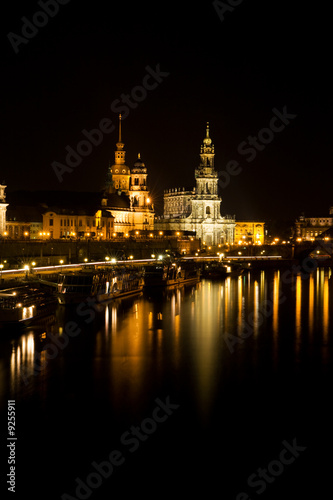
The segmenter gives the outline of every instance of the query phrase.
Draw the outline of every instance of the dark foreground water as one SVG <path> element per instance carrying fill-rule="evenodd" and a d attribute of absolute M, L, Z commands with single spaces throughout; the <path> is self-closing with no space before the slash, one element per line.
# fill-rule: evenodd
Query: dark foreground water
<path fill-rule="evenodd" d="M 256 271 L 218 282 L 203 281 L 196 286 L 161 294 L 148 294 L 103 306 L 99 311 L 92 305 L 70 310 L 60 307 L 56 315 L 14 339 L 2 338 L 0 343 L 1 449 L 3 460 L 1 470 L 1 498 L 6 496 L 10 450 L 7 429 L 7 399 L 15 400 L 16 422 L 15 467 L 16 492 L 8 498 L 59 499 L 94 499 L 131 498 L 134 493 L 149 498 L 189 498 L 198 493 L 206 498 L 247 499 L 332 498 L 332 393 L 333 297 L 331 269 L 319 269 L 303 277 L 282 269 L 271 271 Z"/>

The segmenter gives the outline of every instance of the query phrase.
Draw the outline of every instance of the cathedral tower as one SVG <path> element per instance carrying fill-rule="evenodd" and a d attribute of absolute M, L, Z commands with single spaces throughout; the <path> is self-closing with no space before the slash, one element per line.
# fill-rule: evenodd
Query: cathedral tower
<path fill-rule="evenodd" d="M 126 152 L 124 149 L 124 144 L 121 137 L 121 114 L 119 114 L 119 136 L 118 141 L 116 145 L 117 148 L 115 152 L 115 163 L 110 168 L 109 173 L 112 178 L 112 182 L 109 182 L 109 190 L 113 190 L 122 192 L 127 195 L 129 194 L 130 174 L 130 169 L 126 166 L 125 161 L 125 156 Z"/>
<path fill-rule="evenodd" d="M 206 136 L 203 141 L 200 152 L 201 164 L 195 169 L 196 189 L 196 193 L 194 198 L 192 201 L 192 213 L 196 218 L 205 219 L 217 219 L 221 217 L 220 209 L 221 199 L 218 195 L 218 174 L 214 167 L 214 157 L 215 159 L 214 146 L 209 135 L 209 123 L 207 123 L 206 132 Z"/>
<path fill-rule="evenodd" d="M 144 163 L 141 159 L 140 154 L 138 154 L 138 158 L 131 170 L 130 193 L 131 202 L 133 207 L 147 207 L 150 203 L 149 193 L 147 185 L 147 169 Z"/>

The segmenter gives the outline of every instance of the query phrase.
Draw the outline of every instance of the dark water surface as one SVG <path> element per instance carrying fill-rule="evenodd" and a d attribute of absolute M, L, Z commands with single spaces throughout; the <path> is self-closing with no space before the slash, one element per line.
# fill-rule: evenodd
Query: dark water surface
<path fill-rule="evenodd" d="M 16 400 L 16 493 L 13 498 L 55 499 L 128 497 L 138 493 L 150 498 L 188 497 L 199 494 L 209 498 L 248 499 L 303 498 L 307 494 L 319 499 L 332 497 L 332 382 L 333 296 L 331 270 L 322 268 L 304 276 L 284 270 L 254 271 L 218 282 L 204 280 L 196 286 L 164 293 L 149 293 L 97 308 L 85 304 L 78 310 L 59 307 L 55 316 L 15 338 L 2 338 L 0 345 L 1 443 L 3 457 L 1 495 L 6 495 L 7 449 L 6 405 L 9 398 Z"/>

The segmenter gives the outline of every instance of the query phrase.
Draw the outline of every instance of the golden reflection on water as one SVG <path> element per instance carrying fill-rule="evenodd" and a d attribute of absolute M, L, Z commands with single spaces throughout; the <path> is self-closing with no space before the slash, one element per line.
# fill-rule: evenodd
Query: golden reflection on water
<path fill-rule="evenodd" d="M 276 338 L 278 333 L 279 319 L 279 312 L 280 290 L 280 272 L 279 270 L 274 272 L 273 285 L 273 294 L 272 301 L 273 299 L 272 312 L 273 315 L 272 320 L 273 335 L 276 340 Z"/>
<path fill-rule="evenodd" d="M 314 276 L 312 273 L 309 278 L 309 300 L 308 317 L 309 333 L 311 336 L 313 332 L 314 320 L 314 305 L 315 287 Z"/>
<path fill-rule="evenodd" d="M 296 322 L 295 320 L 295 325 L 296 337 L 298 338 L 301 332 L 301 315 L 302 307 L 301 309 L 302 301 L 302 279 L 300 275 L 297 275 L 296 280 L 296 297 L 295 314 Z"/>
<path fill-rule="evenodd" d="M 306 277 L 295 275 L 293 283 L 284 282 L 283 271 L 261 272 L 249 272 L 239 277 L 229 277 L 219 282 L 204 281 L 186 291 L 174 290 L 160 296 L 155 295 L 151 298 L 141 297 L 131 300 L 126 307 L 115 302 L 109 303 L 101 313 L 101 321 L 96 332 L 92 331 L 89 335 L 95 334 L 93 360 L 96 375 L 101 387 L 107 386 L 110 393 L 121 399 L 125 393 L 129 401 L 137 402 L 137 398 L 144 392 L 146 386 L 152 383 L 152 372 L 156 381 L 162 380 L 167 372 L 190 366 L 197 385 L 198 398 L 203 409 L 209 404 L 216 389 L 217 370 L 227 362 L 239 362 L 238 352 L 247 357 L 247 352 L 254 354 L 247 346 L 266 338 L 272 337 L 273 354 L 274 367 L 278 361 L 281 336 L 295 340 L 294 348 L 298 354 L 302 342 L 313 342 L 322 339 L 324 344 L 328 344 L 331 324 L 330 305 L 332 286 L 331 271 L 326 269 L 318 269 Z M 10 363 L 10 386 L 14 392 L 24 385 L 24 377 L 29 373 L 28 382 L 39 381 L 44 377 L 46 382 L 49 376 L 48 368 L 51 363 L 72 362 L 73 357 L 66 360 L 66 347 L 62 356 L 49 361 L 46 351 L 37 344 L 38 336 L 33 329 L 11 342 Z M 231 354 L 223 337 L 226 332 L 239 337 L 243 331 L 250 331 L 250 335 L 240 344 L 235 344 L 235 352 Z M 40 370 L 34 373 L 36 348 L 38 352 Z M 57 324 L 58 332 L 65 331 L 64 322 Z M 69 340 L 85 347 L 78 339 Z M 256 363 L 256 358 L 252 356 L 252 362 Z M 285 330 L 281 333 L 282 324 Z"/>

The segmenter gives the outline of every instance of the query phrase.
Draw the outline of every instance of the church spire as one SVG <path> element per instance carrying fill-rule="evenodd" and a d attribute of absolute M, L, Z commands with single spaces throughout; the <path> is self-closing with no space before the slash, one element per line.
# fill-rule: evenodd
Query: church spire
<path fill-rule="evenodd" d="M 206 131 L 206 138 L 209 138 L 209 122 L 207 122 Z"/>
<path fill-rule="evenodd" d="M 123 115 L 119 114 L 119 138 L 118 142 L 121 143 L 121 116 Z"/>
<path fill-rule="evenodd" d="M 214 149 L 214 145 L 212 144 L 212 140 L 210 137 L 209 132 L 210 134 L 209 127 L 209 122 L 207 122 L 206 125 L 206 136 L 203 140 L 203 144 L 201 145 L 201 149 L 200 154 L 202 165 L 205 166 L 214 167 L 214 155 L 215 157 Z"/>
<path fill-rule="evenodd" d="M 124 146 L 124 143 L 122 142 L 121 133 L 121 114 L 119 114 L 119 133 L 118 142 L 116 143 L 117 149 L 117 151 L 119 151 L 123 150 Z"/>

